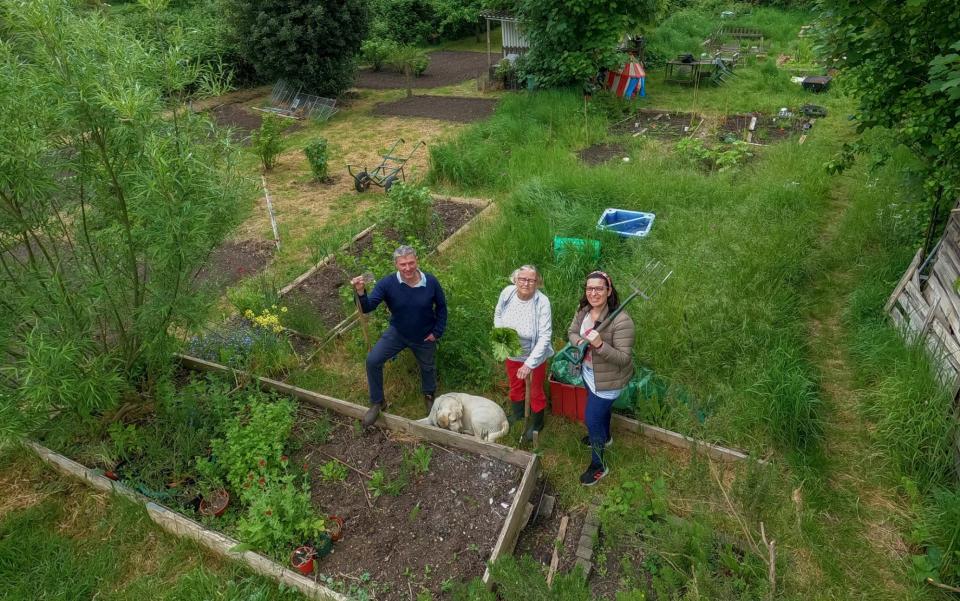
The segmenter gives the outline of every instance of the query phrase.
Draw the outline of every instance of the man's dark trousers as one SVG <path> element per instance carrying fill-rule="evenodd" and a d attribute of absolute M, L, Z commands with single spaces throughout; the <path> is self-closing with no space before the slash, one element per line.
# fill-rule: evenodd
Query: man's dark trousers
<path fill-rule="evenodd" d="M 436 366 L 435 359 L 437 342 L 424 341 L 409 341 L 404 339 L 393 326 L 389 326 L 368 354 L 366 360 L 366 369 L 370 400 L 374 404 L 382 404 L 384 400 L 383 379 L 383 369 L 386 362 L 400 353 L 403 349 L 408 348 L 412 351 L 417 362 L 421 376 L 421 389 L 424 394 L 433 394 L 436 390 Z"/>

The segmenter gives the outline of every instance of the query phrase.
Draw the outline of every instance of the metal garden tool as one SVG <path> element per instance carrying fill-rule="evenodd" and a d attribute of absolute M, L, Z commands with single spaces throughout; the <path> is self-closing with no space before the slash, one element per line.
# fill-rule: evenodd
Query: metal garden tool
<path fill-rule="evenodd" d="M 612 321 L 633 299 L 639 296 L 644 300 L 649 301 L 673 273 L 662 263 L 658 260 L 650 260 L 629 284 L 632 292 L 620 303 L 618 307 L 607 315 L 604 320 L 597 321 L 594 325 L 594 330 L 599 330 L 603 323 Z M 579 345 L 568 344 L 557 354 L 557 358 L 567 361 L 570 365 L 578 367 L 582 364 L 589 342 L 585 341 Z"/>

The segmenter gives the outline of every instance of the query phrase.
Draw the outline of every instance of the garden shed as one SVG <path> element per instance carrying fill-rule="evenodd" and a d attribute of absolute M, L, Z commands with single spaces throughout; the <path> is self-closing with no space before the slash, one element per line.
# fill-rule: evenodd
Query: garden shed
<path fill-rule="evenodd" d="M 497 10 L 481 11 L 481 16 L 485 19 L 486 25 L 488 66 L 493 64 L 493 56 L 491 42 L 491 23 L 499 23 L 501 28 L 502 46 L 502 52 L 497 61 L 510 55 L 523 55 L 529 48 L 529 42 L 520 27 L 519 18 L 508 11 Z"/>

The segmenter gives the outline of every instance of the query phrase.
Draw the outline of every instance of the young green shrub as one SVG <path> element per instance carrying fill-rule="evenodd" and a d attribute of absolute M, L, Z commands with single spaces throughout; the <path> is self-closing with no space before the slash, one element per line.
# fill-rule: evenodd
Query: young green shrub
<path fill-rule="evenodd" d="M 276 164 L 277 158 L 284 149 L 284 142 L 281 134 L 289 125 L 289 121 L 277 115 L 265 114 L 260 128 L 252 134 L 252 146 L 260 160 L 264 170 L 270 171 Z"/>
<path fill-rule="evenodd" d="M 310 166 L 314 179 L 318 181 L 325 181 L 328 176 L 328 161 L 329 157 L 328 150 L 328 144 L 326 139 L 318 138 L 307 145 L 304 149 L 304 153 Z"/>
<path fill-rule="evenodd" d="M 424 50 L 413 46 L 398 46 L 388 60 L 388 64 L 399 73 L 405 75 L 406 85 L 406 93 L 407 97 L 412 97 L 412 81 L 414 77 L 418 77 L 425 71 L 429 64 L 429 58 Z"/>
<path fill-rule="evenodd" d="M 396 53 L 398 46 L 396 42 L 388 39 L 372 39 L 365 40 L 362 46 L 362 60 L 370 65 L 373 71 L 380 71 L 390 58 Z"/>
<path fill-rule="evenodd" d="M 281 470 L 262 470 L 258 477 L 251 473 L 244 496 L 248 504 L 246 512 L 240 519 L 237 526 L 240 540 L 274 556 L 286 554 L 291 547 L 315 540 L 318 535 L 325 531 L 325 520 L 315 512 L 312 505 L 310 484 L 306 476 L 291 474 L 284 465 Z"/>
<path fill-rule="evenodd" d="M 425 187 L 398 182 L 391 187 L 388 196 L 388 202 L 382 207 L 378 221 L 386 226 L 395 230 L 401 240 L 409 242 L 418 241 L 427 244 L 437 241 L 438 236 L 437 225 L 438 219 L 433 209 L 433 201 L 429 189 Z"/>

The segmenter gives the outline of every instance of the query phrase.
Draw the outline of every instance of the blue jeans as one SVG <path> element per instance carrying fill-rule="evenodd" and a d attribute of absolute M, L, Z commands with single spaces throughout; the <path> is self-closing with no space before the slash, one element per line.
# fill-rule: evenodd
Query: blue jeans
<path fill-rule="evenodd" d="M 603 399 L 598 396 L 587 386 L 587 402 L 585 412 L 585 421 L 591 446 L 591 467 L 599 467 L 603 465 L 603 453 L 605 445 L 610 436 L 610 427 L 612 412 L 612 407 L 615 399 Z"/>
<path fill-rule="evenodd" d="M 383 368 L 386 363 L 407 347 L 411 350 L 417 362 L 421 376 L 421 389 L 424 394 L 433 394 L 436 389 L 436 371 L 435 366 L 436 342 L 419 341 L 413 342 L 404 339 L 391 325 L 383 333 L 380 338 L 368 354 L 366 360 L 366 369 L 370 402 L 374 404 L 382 404 L 384 400 L 383 379 Z"/>

